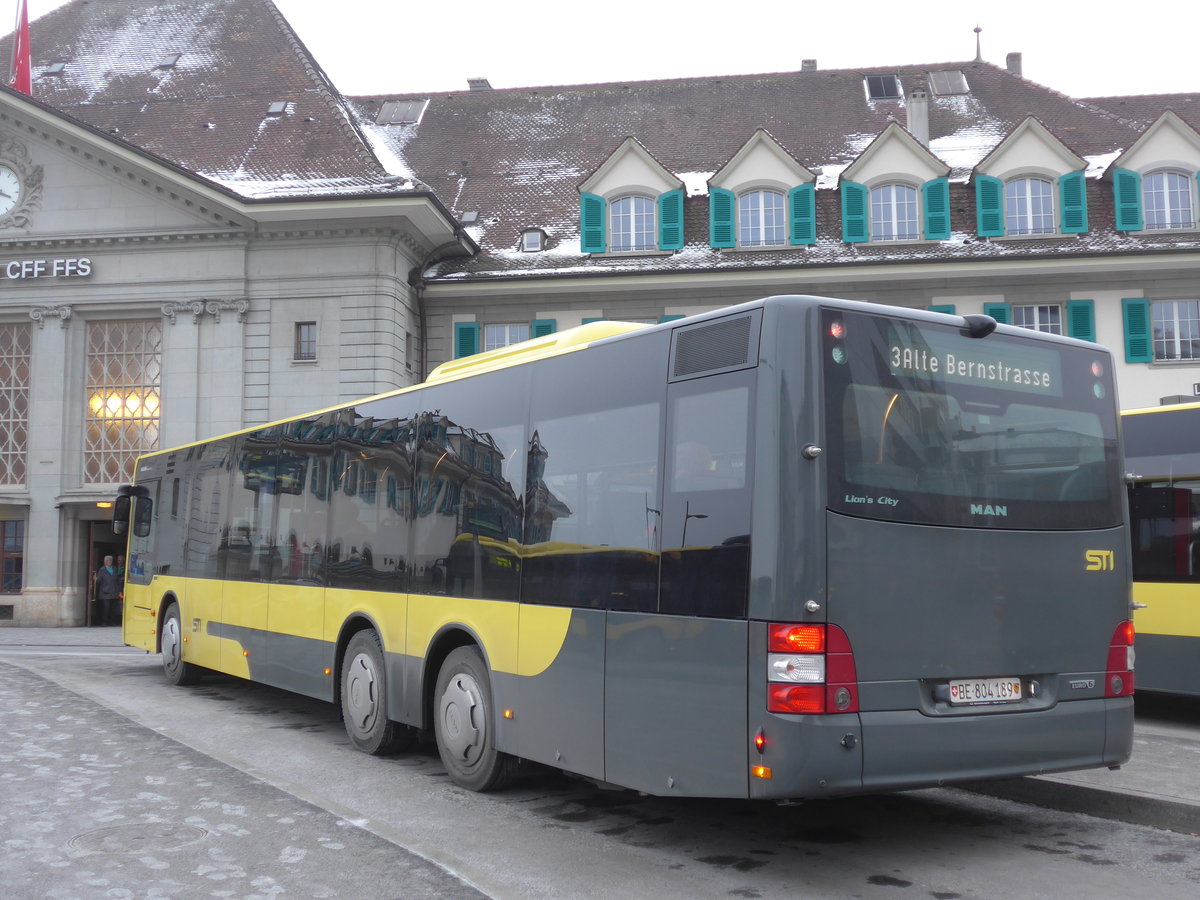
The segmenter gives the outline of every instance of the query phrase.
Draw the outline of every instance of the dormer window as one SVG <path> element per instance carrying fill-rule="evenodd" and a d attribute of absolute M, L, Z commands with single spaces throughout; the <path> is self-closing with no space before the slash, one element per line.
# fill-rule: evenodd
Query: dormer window
<path fill-rule="evenodd" d="M 783 246 L 786 239 L 786 205 L 783 193 L 771 190 L 755 190 L 741 194 L 738 198 L 738 247 L 750 247 Z"/>
<path fill-rule="evenodd" d="M 875 241 L 888 241 L 917 240 L 920 236 L 918 212 L 917 190 L 913 187 L 905 184 L 886 184 L 870 190 L 871 214 L 871 239 Z"/>
<path fill-rule="evenodd" d="M 1142 177 L 1142 194 L 1144 225 L 1147 230 L 1189 229 L 1194 227 L 1195 220 L 1193 212 L 1192 180 L 1187 174 L 1178 171 L 1159 171 Z"/>
<path fill-rule="evenodd" d="M 648 197 L 635 195 L 621 198 L 612 202 L 610 206 L 610 250 L 614 252 L 655 250 L 657 246 L 657 231 L 655 219 L 655 201 Z"/>
<path fill-rule="evenodd" d="M 286 101 L 274 101 L 269 104 L 267 112 L 267 116 L 281 116 L 286 112 L 288 104 Z"/>
<path fill-rule="evenodd" d="M 1036 177 L 1021 177 L 1006 182 L 1004 188 L 1006 235 L 1019 235 L 1053 234 L 1056 230 L 1053 197 L 1053 186 L 1049 180 Z"/>
<path fill-rule="evenodd" d="M 520 248 L 522 252 L 537 252 L 544 249 L 545 233 L 539 229 L 527 229 L 521 233 Z"/>
<path fill-rule="evenodd" d="M 580 246 L 583 253 L 640 253 L 673 251 L 683 248 L 683 220 L 684 198 L 683 181 L 664 168 L 635 138 L 628 138 L 580 186 Z"/>

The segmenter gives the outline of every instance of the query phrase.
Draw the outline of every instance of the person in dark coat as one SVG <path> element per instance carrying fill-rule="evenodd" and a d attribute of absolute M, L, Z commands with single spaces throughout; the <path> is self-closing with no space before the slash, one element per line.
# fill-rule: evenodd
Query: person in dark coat
<path fill-rule="evenodd" d="M 93 601 L 95 605 L 92 620 L 94 625 L 120 625 L 123 587 L 123 575 L 113 563 L 113 556 L 105 556 L 102 565 L 96 574 Z"/>

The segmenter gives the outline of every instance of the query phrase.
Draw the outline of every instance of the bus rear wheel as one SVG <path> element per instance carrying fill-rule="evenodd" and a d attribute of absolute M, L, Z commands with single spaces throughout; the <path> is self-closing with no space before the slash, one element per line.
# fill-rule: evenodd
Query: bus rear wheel
<path fill-rule="evenodd" d="M 516 759 L 496 749 L 493 701 L 487 669 L 477 649 L 466 645 L 450 652 L 441 669 L 435 693 L 434 721 L 436 741 L 440 756 L 452 780 L 464 788 L 481 792 L 497 790 L 510 784 L 516 773 Z"/>
<path fill-rule="evenodd" d="M 194 684 L 199 680 L 201 673 L 200 667 L 186 662 L 182 659 L 183 633 L 179 608 L 177 603 L 173 602 L 166 609 L 162 623 L 161 642 L 162 661 L 164 673 L 168 682 L 175 685 L 183 685 Z"/>
<path fill-rule="evenodd" d="M 386 669 L 382 645 L 375 631 L 365 630 L 354 635 L 348 645 L 342 670 L 340 696 L 344 726 L 351 741 L 358 750 L 374 755 L 387 755 L 402 751 L 411 744 L 411 730 L 387 718 L 387 692 Z"/>

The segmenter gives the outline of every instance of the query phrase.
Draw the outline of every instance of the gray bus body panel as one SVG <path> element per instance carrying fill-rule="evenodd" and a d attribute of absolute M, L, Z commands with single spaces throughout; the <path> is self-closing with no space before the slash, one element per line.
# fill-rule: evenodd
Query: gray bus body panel
<path fill-rule="evenodd" d="M 607 781 L 655 795 L 747 797 L 749 740 L 746 735 L 747 705 L 747 622 L 741 621 L 609 612 L 605 659 L 604 737 Z"/>

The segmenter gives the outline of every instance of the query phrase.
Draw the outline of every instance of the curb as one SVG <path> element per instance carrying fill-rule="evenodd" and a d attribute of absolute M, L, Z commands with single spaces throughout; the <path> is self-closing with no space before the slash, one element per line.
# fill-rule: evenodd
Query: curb
<path fill-rule="evenodd" d="M 970 792 L 1066 812 L 1078 813 L 1191 835 L 1200 834 L 1200 803 L 1159 796 L 1131 790 L 1115 791 L 1081 785 L 1045 776 L 1040 776 L 958 785 L 959 789 Z"/>

